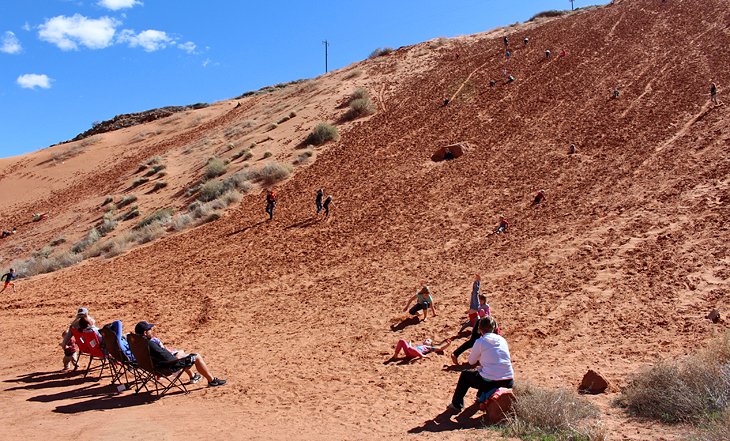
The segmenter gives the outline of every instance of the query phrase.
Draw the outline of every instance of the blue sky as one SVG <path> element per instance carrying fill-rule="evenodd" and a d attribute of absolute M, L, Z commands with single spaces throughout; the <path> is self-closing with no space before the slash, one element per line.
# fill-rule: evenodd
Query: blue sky
<path fill-rule="evenodd" d="M 530 18 L 535 13 L 550 9 L 570 9 L 570 0 L 413 0 L 393 1 L 373 0 L 361 2 L 337 0 L 300 1 L 196 0 L 0 0 L 0 158 L 36 150 L 73 137 L 91 126 L 91 122 L 108 119 L 117 114 L 141 111 L 156 107 L 218 101 L 271 84 L 320 75 L 324 70 L 324 48 L 321 40 L 329 40 L 329 70 L 340 68 L 367 57 L 376 47 L 399 47 L 441 36 L 448 37 L 476 33 Z M 609 3 L 604 0 L 575 0 L 576 7 Z"/>

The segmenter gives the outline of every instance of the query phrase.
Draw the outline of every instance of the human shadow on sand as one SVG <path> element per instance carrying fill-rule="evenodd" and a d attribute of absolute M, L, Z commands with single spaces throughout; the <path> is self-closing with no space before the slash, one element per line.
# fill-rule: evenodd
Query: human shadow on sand
<path fill-rule="evenodd" d="M 144 405 L 155 401 L 155 398 L 150 391 L 146 393 L 119 395 L 105 395 L 87 401 L 77 402 L 66 405 L 57 406 L 53 411 L 54 413 L 69 414 L 73 414 L 98 410 L 107 410 Z M 181 394 L 182 392 L 168 392 L 166 396 Z"/>
<path fill-rule="evenodd" d="M 54 380 L 41 383 L 34 383 L 21 386 L 17 386 L 6 389 L 4 391 L 27 390 L 34 390 L 52 388 L 66 387 L 78 385 L 93 381 L 95 384 L 99 379 L 92 379 L 84 378 L 81 376 L 74 376 L 76 377 Z"/>
<path fill-rule="evenodd" d="M 409 317 L 404 319 L 400 322 L 396 324 L 391 325 L 390 327 L 391 331 L 395 332 L 400 331 L 410 326 L 418 324 L 421 320 L 417 317 Z"/>
<path fill-rule="evenodd" d="M 315 217 L 311 218 L 309 218 L 302 221 L 296 222 L 284 228 L 288 230 L 296 228 L 306 228 L 314 225 L 318 223 L 319 219 Z"/>
<path fill-rule="evenodd" d="M 264 220 L 249 226 L 241 228 L 241 229 L 234 231 L 228 234 L 228 238 L 229 237 L 243 233 L 262 224 L 266 223 L 266 221 Z"/>
<path fill-rule="evenodd" d="M 16 378 L 3 380 L 3 382 L 10 383 L 39 383 L 54 380 L 65 379 L 82 374 L 80 371 L 64 372 L 60 371 L 49 371 L 45 372 L 35 372 L 21 375 Z"/>
<path fill-rule="evenodd" d="M 46 403 L 61 400 L 76 399 L 96 397 L 103 395 L 114 395 L 119 394 L 116 385 L 110 384 L 102 385 L 95 383 L 76 389 L 51 394 L 39 395 L 29 398 L 28 401 Z"/>
<path fill-rule="evenodd" d="M 448 409 L 432 419 L 426 421 L 421 425 L 408 430 L 408 433 L 439 432 L 451 431 L 465 429 L 480 428 L 486 426 L 481 415 L 476 416 L 479 410 L 479 403 L 475 404 L 465 409 L 456 416 L 452 410 Z"/>

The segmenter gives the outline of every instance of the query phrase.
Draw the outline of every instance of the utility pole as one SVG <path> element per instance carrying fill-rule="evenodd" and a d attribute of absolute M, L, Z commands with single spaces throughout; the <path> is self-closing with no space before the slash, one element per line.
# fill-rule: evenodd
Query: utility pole
<path fill-rule="evenodd" d="M 325 47 L 325 71 L 327 74 L 328 70 L 328 48 L 329 44 L 328 40 L 325 40 L 322 42 Z"/>
<path fill-rule="evenodd" d="M 569 0 L 571 3 L 571 10 L 574 10 L 574 1 L 576 0 Z"/>

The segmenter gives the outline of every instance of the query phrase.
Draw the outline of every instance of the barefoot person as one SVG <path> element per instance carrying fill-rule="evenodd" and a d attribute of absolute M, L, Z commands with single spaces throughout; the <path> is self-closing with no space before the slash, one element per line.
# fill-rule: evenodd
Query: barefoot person
<path fill-rule="evenodd" d="M 432 339 L 426 338 L 421 345 L 415 345 L 411 342 L 407 341 L 403 339 L 399 340 L 396 346 L 394 354 L 386 363 L 397 359 L 401 351 L 403 351 L 405 358 L 413 362 L 423 358 L 427 358 L 431 352 L 436 352 L 442 355 L 444 351 L 451 343 L 451 339 L 447 339 L 439 344 L 433 344 Z"/>
<path fill-rule="evenodd" d="M 475 343 L 468 360 L 470 365 L 477 366 L 476 370 L 471 369 L 461 372 L 452 400 L 448 407 L 451 411 L 460 412 L 464 407 L 464 397 L 470 388 L 476 388 L 479 393 L 502 387 L 512 388 L 514 384 L 514 373 L 508 346 L 506 339 L 492 332 L 496 329 L 496 322 L 488 316 L 479 321 L 479 332 L 483 335 Z"/>
<path fill-rule="evenodd" d="M 409 299 L 407 304 L 403 310 L 403 313 L 407 311 L 413 316 L 418 317 L 418 312 L 422 310 L 424 314 L 422 321 L 427 321 L 428 309 L 431 308 L 434 317 L 437 315 L 435 311 L 435 306 L 430 292 L 430 288 L 423 283 L 423 286 L 415 295 Z M 413 301 L 417 301 L 415 305 L 409 309 L 410 306 Z"/>
<path fill-rule="evenodd" d="M 4 281 L 4 285 L 2 289 L 0 292 L 1 293 L 10 286 L 12 287 L 13 293 L 15 293 L 15 283 L 13 282 L 17 277 L 14 269 L 11 268 L 8 273 L 6 273 L 0 277 L 0 281 Z"/>
<path fill-rule="evenodd" d="M 174 372 L 182 368 L 188 375 L 191 383 L 196 383 L 200 380 L 201 375 L 206 378 L 210 387 L 220 386 L 224 385 L 228 381 L 212 376 L 201 354 L 188 354 L 179 350 L 173 350 L 171 351 L 164 347 L 159 339 L 155 337 L 153 329 L 155 325 L 145 321 L 141 321 L 135 325 L 135 334 L 143 336 L 147 339 L 151 358 L 155 367 L 168 369 Z M 194 365 L 199 373 L 193 374 L 190 368 Z"/>

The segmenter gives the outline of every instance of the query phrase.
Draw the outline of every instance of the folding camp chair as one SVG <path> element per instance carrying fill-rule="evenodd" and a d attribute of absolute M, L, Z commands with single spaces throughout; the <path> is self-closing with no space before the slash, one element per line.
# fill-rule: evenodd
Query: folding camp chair
<path fill-rule="evenodd" d="M 128 374 L 131 373 L 133 377 L 133 384 L 137 384 L 136 362 L 132 361 L 122 350 L 119 343 L 119 337 L 109 325 L 105 325 L 100 331 L 102 338 L 103 347 L 108 357 L 110 369 L 112 370 L 112 384 L 118 383 L 126 385 L 129 389 L 130 384 Z M 122 376 L 124 376 L 124 383 L 122 383 Z"/>
<path fill-rule="evenodd" d="M 152 381 L 155 386 L 155 392 L 158 398 L 164 396 L 168 391 L 174 387 L 182 391 L 187 394 L 188 391 L 181 379 L 184 369 L 181 368 L 175 371 L 170 369 L 158 368 L 154 366 L 150 354 L 147 337 L 135 334 L 128 334 L 127 339 L 131 350 L 137 364 L 138 381 L 135 393 L 139 393 L 143 386 L 146 390 L 146 384 Z M 167 386 L 163 382 L 163 380 L 167 382 Z"/>
<path fill-rule="evenodd" d="M 95 332 L 82 332 L 72 326 L 71 331 L 79 347 L 79 361 L 82 356 L 89 356 L 89 362 L 84 373 L 84 379 L 92 371 L 100 368 L 99 378 L 102 378 L 103 371 L 107 364 L 107 358 L 102 350 L 99 335 Z M 92 369 L 92 364 L 94 360 L 99 360 L 101 363 Z"/>

